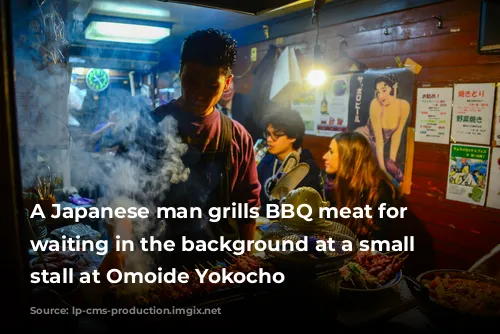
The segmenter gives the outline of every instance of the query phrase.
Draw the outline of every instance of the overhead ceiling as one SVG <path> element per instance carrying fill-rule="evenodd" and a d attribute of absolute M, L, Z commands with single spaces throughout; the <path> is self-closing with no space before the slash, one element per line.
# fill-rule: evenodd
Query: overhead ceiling
<path fill-rule="evenodd" d="M 80 63 L 82 67 L 86 61 L 88 66 L 101 66 L 110 68 L 121 69 L 149 70 L 159 61 L 160 57 L 164 58 L 170 54 L 174 56 L 179 53 L 182 40 L 194 30 L 212 28 L 230 32 L 243 27 L 252 25 L 292 13 L 312 6 L 315 1 L 307 0 L 294 1 L 290 0 L 245 1 L 239 0 L 207 1 L 193 1 L 198 5 L 192 5 L 161 0 L 69 0 L 69 16 L 72 23 L 72 29 L 70 55 L 70 62 Z M 171 24 L 170 36 L 154 45 L 115 44 L 90 42 L 83 37 L 83 31 L 89 23 L 90 18 L 96 15 L 150 21 L 154 21 Z M 208 2 L 216 2 L 223 5 L 213 5 L 217 7 L 230 8 L 227 10 L 205 7 Z M 241 13 L 241 11 L 250 12 L 250 14 Z M 266 13 L 254 15 L 263 11 Z M 76 33 L 76 26 L 80 31 Z M 137 50 L 144 51 L 137 54 Z M 180 0 L 180 2 L 192 2 Z"/>
<path fill-rule="evenodd" d="M 268 12 L 258 15 L 245 14 L 232 11 L 160 0 L 95 0 L 87 2 L 91 3 L 90 14 L 95 14 L 145 20 L 168 22 L 173 24 L 171 35 L 165 42 L 182 39 L 196 29 L 214 28 L 229 31 L 268 20 L 280 16 L 286 15 L 305 8 L 312 7 L 314 1 L 308 0 L 270 0 L 250 1 L 246 2 L 242 0 L 206 1 L 185 1 L 179 0 L 179 2 L 208 3 L 227 3 L 226 8 L 238 8 L 249 11 L 262 10 L 267 7 Z M 272 3 L 281 5 L 285 4 L 285 8 L 279 9 L 271 9 L 266 3 Z M 86 0 L 71 0 L 74 9 L 80 4 L 85 4 Z M 233 5 L 233 3 L 248 3 L 252 5 Z"/>

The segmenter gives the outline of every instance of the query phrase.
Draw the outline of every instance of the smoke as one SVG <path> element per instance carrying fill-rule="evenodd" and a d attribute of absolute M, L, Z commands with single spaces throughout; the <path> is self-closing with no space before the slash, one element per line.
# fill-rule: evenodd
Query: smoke
<path fill-rule="evenodd" d="M 90 190 L 88 194 L 81 193 L 82 196 L 99 193 L 98 207 L 147 207 L 151 215 L 146 219 L 134 219 L 131 231 L 124 229 L 124 222 L 104 220 L 100 232 L 105 233 L 109 224 L 114 226 L 123 239 L 139 240 L 145 237 L 162 235 L 166 228 L 166 222 L 156 220 L 156 207 L 166 195 L 172 184 L 186 181 L 189 175 L 189 169 L 185 168 L 181 159 L 188 146 L 183 144 L 177 133 L 177 125 L 174 119 L 167 117 L 156 127 L 143 116 L 152 109 L 151 101 L 143 96 L 132 97 L 130 91 L 109 87 L 104 95 L 95 101 L 90 89 L 82 102 L 82 95 L 73 100 L 69 95 L 79 91 L 71 88 L 71 66 L 65 66 L 68 61 L 61 50 L 67 38 L 63 29 L 66 24 L 53 6 L 34 11 L 20 2 L 14 2 L 12 12 L 15 24 L 13 37 L 15 57 L 16 100 L 22 182 L 23 190 L 28 191 L 35 186 L 38 177 L 65 177 L 64 189 Z M 151 53 L 138 50 L 117 50 L 87 48 L 75 50 L 86 62 L 85 67 L 101 66 L 103 59 L 135 58 L 139 64 L 150 64 Z M 123 156 L 110 153 L 94 153 L 95 143 L 90 142 L 90 134 L 97 118 L 102 122 L 107 122 L 107 115 L 101 115 L 97 112 L 113 113 L 117 116 L 116 125 L 110 128 L 110 135 L 100 139 L 100 145 L 125 144 L 129 149 L 128 154 Z M 141 252 L 137 243 L 134 251 L 128 254 L 124 271 L 143 272 L 151 271 L 156 262 L 156 254 Z M 162 161 L 154 161 L 143 148 L 143 144 L 148 144 L 138 133 L 144 134 L 146 138 L 159 134 L 161 138 L 154 148 L 166 151 Z M 81 22 L 76 21 L 68 29 L 74 41 L 84 37 Z M 57 36 L 42 36 L 39 32 L 58 31 Z M 57 18 L 58 30 L 54 30 L 53 20 L 45 20 L 48 16 Z M 77 120 L 73 126 L 68 123 L 73 116 Z M 124 52 L 134 53 L 134 57 L 125 57 Z M 144 166 L 157 166 L 145 171 Z"/>
<path fill-rule="evenodd" d="M 173 118 L 167 117 L 157 126 L 145 118 L 144 114 L 151 111 L 152 107 L 147 98 L 131 96 L 129 91 L 110 88 L 110 94 L 100 101 L 100 110 L 113 113 L 117 116 L 116 124 L 110 131 L 112 139 L 108 144 L 116 144 L 125 145 L 129 150 L 126 155 L 92 152 L 94 145 L 89 145 L 89 135 L 77 137 L 80 129 L 68 127 L 68 99 L 70 80 L 69 73 L 55 65 L 40 70 L 27 61 L 23 66 L 16 66 L 17 74 L 16 87 L 18 94 L 17 99 L 23 188 L 32 188 L 38 177 L 65 175 L 65 166 L 69 166 L 70 174 L 70 183 L 65 185 L 78 189 L 99 189 L 100 197 L 96 205 L 100 207 L 147 207 L 151 215 L 146 219 L 135 219 L 132 223 L 132 235 L 127 236 L 126 231 L 117 230 L 122 239 L 131 239 L 136 241 L 135 251 L 129 253 L 125 265 L 124 271 L 146 273 L 154 268 L 157 254 L 140 251 L 139 239 L 151 236 L 160 236 L 165 230 L 165 221 L 158 222 L 156 218 L 156 207 L 166 195 L 172 184 L 186 181 L 189 175 L 189 169 L 185 168 L 181 158 L 187 150 L 187 145 L 183 143 L 177 133 L 177 123 Z M 157 142 L 155 149 L 166 150 L 162 161 L 154 161 L 144 148 L 146 143 L 143 137 L 136 137 L 140 133 L 149 139 L 158 134 L 162 137 Z M 107 225 L 117 223 L 110 221 L 103 221 L 100 232 L 105 234 Z M 142 287 L 130 284 L 130 288 L 139 292 Z M 157 166 L 147 171 L 143 166 Z M 22 95 L 23 91 L 32 93 Z"/>

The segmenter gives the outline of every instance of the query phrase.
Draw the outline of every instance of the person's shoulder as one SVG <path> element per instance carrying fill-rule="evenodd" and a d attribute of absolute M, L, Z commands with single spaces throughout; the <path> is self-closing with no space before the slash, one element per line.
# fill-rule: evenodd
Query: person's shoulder
<path fill-rule="evenodd" d="M 233 138 L 240 142 L 250 143 L 253 148 L 253 140 L 250 134 L 246 128 L 239 122 L 233 119 L 232 118 L 233 130 Z"/>
<path fill-rule="evenodd" d="M 400 197 L 399 194 L 399 189 L 396 188 L 393 184 L 389 184 L 389 183 L 385 181 L 381 181 L 378 188 L 379 190 L 380 198 L 379 202 L 383 202 L 395 204 L 395 203 L 399 202 Z"/>
<path fill-rule="evenodd" d="M 382 108 L 380 103 L 377 99 L 373 99 L 370 105 L 369 111 L 370 115 L 377 115 L 381 112 Z"/>
<path fill-rule="evenodd" d="M 166 104 L 162 105 L 161 105 L 152 110 L 153 111 L 148 112 L 148 116 L 155 122 L 158 123 L 162 121 L 167 115 L 171 116 L 175 118 L 176 117 L 178 113 L 179 108 L 176 104 L 174 100 Z"/>
<path fill-rule="evenodd" d="M 316 162 L 312 153 L 309 149 L 305 148 L 307 149 L 302 149 L 300 157 L 300 162 L 302 162 L 306 163 L 312 168 L 319 169 L 319 167 Z"/>
<path fill-rule="evenodd" d="M 407 101 L 403 99 L 400 99 L 401 106 L 403 114 L 404 117 L 408 117 L 408 116 L 410 113 L 410 103 Z"/>
<path fill-rule="evenodd" d="M 277 159 L 276 156 L 268 153 L 264 156 L 259 164 L 259 166 L 262 165 L 262 166 L 267 165 L 271 165 Z"/>

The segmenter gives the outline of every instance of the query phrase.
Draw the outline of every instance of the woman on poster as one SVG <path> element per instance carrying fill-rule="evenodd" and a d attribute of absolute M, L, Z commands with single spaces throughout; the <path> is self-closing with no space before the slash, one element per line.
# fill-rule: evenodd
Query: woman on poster
<path fill-rule="evenodd" d="M 375 97 L 370 104 L 369 115 L 369 119 L 366 125 L 355 130 L 363 135 L 367 138 L 378 161 L 380 168 L 399 184 L 403 179 L 403 173 L 396 163 L 397 155 L 400 147 L 402 134 L 406 126 L 407 121 L 410 114 L 410 105 L 408 101 L 401 99 L 397 97 L 398 84 L 394 76 L 381 76 L 375 79 Z M 389 158 L 385 159 L 385 145 L 390 142 Z"/>

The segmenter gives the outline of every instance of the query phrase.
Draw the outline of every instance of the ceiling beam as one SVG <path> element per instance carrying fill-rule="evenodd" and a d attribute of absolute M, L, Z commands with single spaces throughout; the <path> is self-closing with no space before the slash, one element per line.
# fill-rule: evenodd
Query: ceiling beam
<path fill-rule="evenodd" d="M 395 12 L 442 2 L 449 0 L 336 0 L 325 4 L 319 14 L 319 22 L 321 27 L 331 26 L 351 21 L 359 20 L 374 16 L 383 15 Z M 269 27 L 269 39 L 275 39 L 279 37 L 296 34 L 315 29 L 315 26 L 311 23 L 312 7 L 298 12 L 267 21 L 241 28 L 231 31 L 232 38 L 235 38 L 239 46 L 250 45 L 266 40 L 263 28 L 264 24 Z"/>

